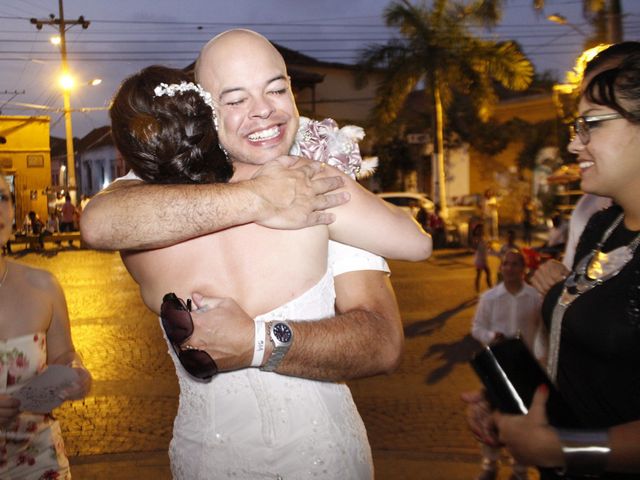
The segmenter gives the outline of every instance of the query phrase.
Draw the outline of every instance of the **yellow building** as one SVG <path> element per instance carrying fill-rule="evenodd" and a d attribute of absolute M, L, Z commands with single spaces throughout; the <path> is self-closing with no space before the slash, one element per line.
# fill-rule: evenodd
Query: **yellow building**
<path fill-rule="evenodd" d="M 22 222 L 29 211 L 34 210 L 44 222 L 47 218 L 47 190 L 51 183 L 50 143 L 50 116 L 0 116 L 0 163 L 15 195 L 16 217 L 17 229 L 21 228 Z"/>

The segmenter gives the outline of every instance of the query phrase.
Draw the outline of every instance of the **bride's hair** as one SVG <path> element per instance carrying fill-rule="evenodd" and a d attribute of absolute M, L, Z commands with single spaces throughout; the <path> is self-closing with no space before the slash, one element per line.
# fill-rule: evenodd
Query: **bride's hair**
<path fill-rule="evenodd" d="M 126 162 L 136 175 L 147 182 L 156 183 L 204 183 L 227 182 L 233 174 L 233 166 L 219 146 L 213 119 L 214 113 L 203 97 L 195 88 L 174 91 L 172 95 L 156 94 L 155 90 L 162 84 L 179 85 L 192 82 L 192 78 L 184 71 L 162 66 L 150 66 L 125 80 L 114 97 L 109 111 L 114 142 Z"/>

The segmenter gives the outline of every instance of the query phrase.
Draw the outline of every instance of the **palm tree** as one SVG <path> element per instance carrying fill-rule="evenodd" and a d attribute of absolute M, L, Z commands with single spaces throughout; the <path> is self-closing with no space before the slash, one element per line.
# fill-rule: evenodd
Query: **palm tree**
<path fill-rule="evenodd" d="M 454 94 L 469 95 L 481 118 L 488 119 L 491 105 L 498 99 L 493 85 L 495 80 L 510 89 L 523 90 L 530 84 L 534 68 L 515 43 L 484 40 L 474 37 L 463 23 L 478 14 L 479 9 L 472 9 L 444 0 L 434 0 L 432 8 L 428 9 L 423 0 L 421 6 L 415 6 L 407 0 L 396 0 L 385 9 L 384 15 L 387 25 L 398 27 L 402 38 L 390 40 L 387 44 L 370 46 L 361 55 L 360 64 L 364 72 L 376 67 L 382 71 L 382 78 L 376 90 L 376 102 L 373 114 L 378 125 L 387 125 L 395 120 L 407 97 L 420 82 L 424 83 L 428 104 L 433 106 L 436 133 L 435 152 L 437 163 L 437 192 L 442 215 L 447 217 L 444 162 L 444 105 L 448 105 Z"/>

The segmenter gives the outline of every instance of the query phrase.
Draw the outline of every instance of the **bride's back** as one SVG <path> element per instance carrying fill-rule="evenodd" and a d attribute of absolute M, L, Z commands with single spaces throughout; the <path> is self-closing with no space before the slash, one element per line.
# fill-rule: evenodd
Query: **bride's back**
<path fill-rule="evenodd" d="M 141 294 L 147 306 L 158 314 L 163 294 L 174 292 L 185 300 L 194 292 L 213 297 L 231 297 L 252 317 L 269 311 L 302 294 L 320 280 L 327 267 L 328 230 L 325 225 L 298 230 L 277 230 L 265 228 L 254 224 L 248 224 L 190 240 L 167 248 L 123 254 L 123 261 L 132 276 L 141 287 Z"/>

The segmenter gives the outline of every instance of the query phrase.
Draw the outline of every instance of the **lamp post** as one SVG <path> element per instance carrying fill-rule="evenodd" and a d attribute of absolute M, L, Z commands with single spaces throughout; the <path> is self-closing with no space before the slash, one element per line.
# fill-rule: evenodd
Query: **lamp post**
<path fill-rule="evenodd" d="M 66 39 L 65 35 L 68 28 L 75 25 L 81 25 L 83 29 L 89 28 L 90 22 L 85 20 L 83 16 L 74 21 L 65 21 L 64 17 L 63 0 L 59 0 L 59 17 L 58 19 L 52 14 L 48 20 L 39 20 L 31 17 L 30 22 L 40 31 L 45 24 L 57 27 L 59 34 L 59 43 L 61 55 L 63 97 L 65 124 L 66 145 L 67 155 L 67 172 L 65 185 L 68 190 L 75 190 L 76 186 L 75 165 L 72 130 L 72 121 L 70 101 L 70 91 L 73 85 L 69 71 L 67 60 Z"/>

